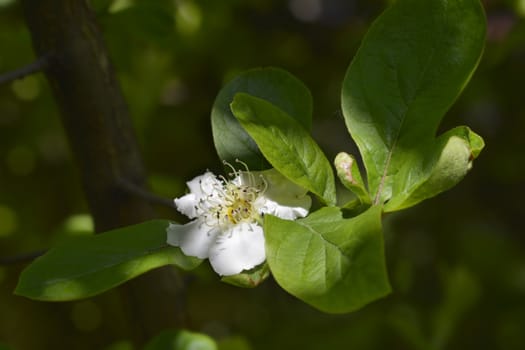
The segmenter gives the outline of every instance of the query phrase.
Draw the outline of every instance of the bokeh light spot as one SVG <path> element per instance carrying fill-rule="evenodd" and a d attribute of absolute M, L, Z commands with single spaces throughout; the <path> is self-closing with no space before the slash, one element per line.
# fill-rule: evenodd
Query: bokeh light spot
<path fill-rule="evenodd" d="M 0 205 L 0 237 L 6 237 L 11 235 L 15 232 L 18 227 L 18 221 L 16 213 L 13 210 L 6 206 Z"/>
<path fill-rule="evenodd" d="M 38 79 L 33 76 L 28 76 L 23 79 L 17 80 L 13 82 L 11 86 L 13 91 L 17 97 L 21 100 L 25 101 L 29 101 L 33 100 L 38 97 L 40 93 L 40 89 Z"/>
<path fill-rule="evenodd" d="M 94 232 L 94 225 L 92 217 L 88 214 L 79 214 L 68 217 L 64 224 L 65 230 L 72 234 L 79 234 L 90 233 Z"/>
<path fill-rule="evenodd" d="M 525 17 L 525 0 L 517 0 L 516 3 L 516 11 L 520 16 Z"/>
<path fill-rule="evenodd" d="M 0 0 L 0 7 L 5 7 L 13 3 L 14 3 L 15 0 Z"/>
<path fill-rule="evenodd" d="M 291 12 L 294 17 L 301 21 L 308 22 L 312 22 L 316 21 L 321 17 L 323 8 L 322 7 L 322 0 L 289 0 L 289 8 Z"/>
<path fill-rule="evenodd" d="M 108 10 L 109 13 L 116 13 L 124 10 L 134 5 L 134 1 L 132 0 L 114 0 Z"/>
<path fill-rule="evenodd" d="M 200 29 L 202 20 L 202 16 L 201 9 L 193 2 L 185 0 L 177 0 L 175 3 L 175 17 L 176 29 L 181 33 L 190 35 L 195 33 Z"/>

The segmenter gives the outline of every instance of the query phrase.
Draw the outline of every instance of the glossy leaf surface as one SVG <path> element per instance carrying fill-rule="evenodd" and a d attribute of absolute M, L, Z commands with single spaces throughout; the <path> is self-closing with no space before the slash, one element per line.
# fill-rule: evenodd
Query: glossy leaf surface
<path fill-rule="evenodd" d="M 186 269 L 195 268 L 201 260 L 183 255 L 179 248 L 166 245 L 166 228 L 169 222 L 165 220 L 154 220 L 90 236 L 75 237 L 58 245 L 37 259 L 22 272 L 15 293 L 32 299 L 50 301 L 62 301 L 86 298 L 103 292 L 152 269 L 171 264 Z"/>
<path fill-rule="evenodd" d="M 335 182 L 333 172 L 329 162 L 315 141 L 310 137 L 309 132 L 285 112 L 276 106 L 262 99 L 243 93 L 239 93 L 235 97 L 231 107 L 234 114 L 242 126 L 256 142 L 264 156 L 276 170 L 293 182 L 305 188 L 318 196 L 329 205 L 335 205 Z"/>
<path fill-rule="evenodd" d="M 292 221 L 283 220 L 272 216 L 265 217 L 265 226 L 267 261 L 274 277 L 281 287 L 300 299 L 323 311 L 333 313 L 342 313 L 354 311 L 372 301 L 384 296 L 391 291 L 387 276 L 384 257 L 383 239 L 381 229 L 381 207 L 377 206 L 352 219 L 343 219 L 339 208 L 325 207 L 303 219 Z"/>
<path fill-rule="evenodd" d="M 473 160 L 484 147 L 483 139 L 466 127 L 457 127 L 440 136 L 433 142 L 421 147 L 425 152 L 426 158 L 420 158 L 417 152 L 413 158 L 407 157 L 405 165 L 397 176 L 398 182 L 393 185 L 395 195 L 384 207 L 386 212 L 403 209 L 415 205 L 423 200 L 434 196 L 456 185 L 466 174 L 472 166 Z"/>
<path fill-rule="evenodd" d="M 307 130 L 311 129 L 312 109 L 312 98 L 308 89 L 303 83 L 286 71 L 276 68 L 261 68 L 247 71 L 241 74 L 224 86 L 217 96 L 213 106 L 211 115 L 213 136 L 216 149 L 220 158 L 233 164 L 235 160 L 239 159 L 248 164 L 251 170 L 260 170 L 270 168 L 254 141 L 240 125 L 232 113 L 230 106 L 235 94 L 242 92 L 267 100 L 284 111 Z"/>
<path fill-rule="evenodd" d="M 452 1 L 438 0 L 399 0 L 383 13 L 370 28 L 347 73 L 343 84 L 342 103 L 346 124 L 362 155 L 367 172 L 369 191 L 377 204 L 390 200 L 400 201 L 396 198 L 414 190 L 409 187 L 426 179 L 405 178 L 407 174 L 417 175 L 418 170 L 412 171 L 408 167 L 419 169 L 435 167 L 430 164 L 440 158 L 437 154 L 442 139 L 434 140 L 441 119 L 467 83 L 479 61 L 484 46 L 485 22 L 483 10 L 478 0 L 456 0 Z M 448 185 L 441 188 L 437 187 L 428 192 L 434 195 L 445 189 Z M 473 158 L 478 154 L 471 147 L 470 152 Z M 422 176 L 427 176 L 429 172 L 423 171 Z M 465 168 L 458 173 L 467 172 Z"/>

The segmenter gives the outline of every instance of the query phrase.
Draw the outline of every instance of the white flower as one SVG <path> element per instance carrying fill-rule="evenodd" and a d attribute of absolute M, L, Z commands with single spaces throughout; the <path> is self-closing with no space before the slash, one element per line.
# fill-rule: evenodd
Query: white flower
<path fill-rule="evenodd" d="M 220 275 L 234 275 L 257 266 L 265 261 L 265 242 L 262 225 L 262 215 L 269 214 L 290 220 L 307 216 L 311 203 L 311 199 L 302 188 L 292 183 L 274 169 L 260 172 L 234 171 L 232 180 L 216 176 L 209 171 L 187 183 L 190 193 L 174 200 L 178 210 L 185 215 L 194 220 L 184 225 L 180 225 L 171 223 L 167 229 L 167 243 L 181 248 L 185 255 L 198 257 L 202 259 L 209 258 L 212 267 Z"/>

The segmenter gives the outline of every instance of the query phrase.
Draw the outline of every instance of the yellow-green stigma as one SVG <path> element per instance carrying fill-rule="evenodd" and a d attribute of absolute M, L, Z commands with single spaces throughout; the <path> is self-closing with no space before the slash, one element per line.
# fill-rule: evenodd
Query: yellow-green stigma
<path fill-rule="evenodd" d="M 205 218 L 205 222 L 210 226 L 216 226 L 223 227 L 231 225 L 236 225 L 240 223 L 260 223 L 261 217 L 255 201 L 265 192 L 267 185 L 263 177 L 256 178 L 248 169 L 245 163 L 237 160 L 237 162 L 243 164 L 246 170 L 243 171 L 235 169 L 230 163 L 223 162 L 234 171 L 228 175 L 234 179 L 229 180 L 221 176 L 219 183 L 215 187 L 213 193 L 200 203 L 198 210 L 202 213 Z"/>

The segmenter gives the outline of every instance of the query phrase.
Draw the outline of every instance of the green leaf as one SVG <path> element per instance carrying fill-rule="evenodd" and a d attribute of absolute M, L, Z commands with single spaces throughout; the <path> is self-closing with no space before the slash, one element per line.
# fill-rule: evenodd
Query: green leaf
<path fill-rule="evenodd" d="M 166 245 L 166 232 L 169 222 L 165 220 L 154 220 L 135 225 L 124 227 L 96 235 L 75 237 L 56 246 L 37 259 L 22 272 L 15 293 L 32 299 L 48 301 L 64 301 L 89 297 L 105 291 L 150 270 L 169 264 L 173 264 L 185 269 L 197 267 L 201 260 L 184 256 L 179 248 Z"/>
<path fill-rule="evenodd" d="M 364 183 L 358 166 L 356 161 L 354 157 L 344 152 L 340 152 L 336 157 L 334 161 L 338 176 L 343 185 L 355 194 L 358 198 L 361 203 L 366 204 L 372 204 L 371 199 L 367 189 Z"/>
<path fill-rule="evenodd" d="M 306 129 L 310 131 L 312 115 L 312 98 L 310 92 L 302 82 L 286 71 L 275 68 L 260 68 L 247 71 L 243 73 L 223 87 L 216 99 L 213 106 L 211 116 L 213 136 L 216 149 L 220 158 L 232 164 L 237 158 L 248 164 L 251 170 L 262 170 L 270 167 L 262 155 L 253 139 L 246 133 L 232 113 L 230 106 L 236 93 L 243 92 L 267 100 L 287 113 Z"/>
<path fill-rule="evenodd" d="M 147 343 L 143 350 L 217 350 L 218 348 L 214 340 L 210 337 L 201 333 L 190 332 L 185 330 L 178 331 L 168 330 L 161 333 Z"/>
<path fill-rule="evenodd" d="M 248 288 L 252 288 L 256 287 L 266 280 L 269 277 L 270 273 L 267 263 L 264 263 L 252 269 L 241 273 L 236 275 L 222 277 L 220 281 L 239 287 Z"/>
<path fill-rule="evenodd" d="M 332 207 L 323 208 L 304 219 L 293 221 L 283 220 L 273 216 L 266 216 L 264 226 L 266 241 L 267 262 L 274 277 L 281 287 L 300 299 L 323 311 L 333 313 L 342 313 L 354 311 L 368 303 L 386 295 L 391 291 L 386 271 L 381 224 L 381 206 L 374 206 L 355 218 L 343 219 L 339 209 Z"/>
<path fill-rule="evenodd" d="M 472 161 L 483 147 L 483 139 L 466 127 L 458 127 L 438 137 L 436 141 L 431 143 L 430 147 L 422 147 L 425 151 L 426 158 L 422 159 L 417 154 L 414 159 L 407 158 L 407 164 L 397 176 L 397 181 L 393 186 L 395 195 L 385 206 L 384 211 L 388 212 L 398 210 L 412 206 L 426 199 L 434 196 L 456 185 L 466 174 L 472 166 Z M 398 191 L 395 186 L 401 187 Z"/>
<path fill-rule="evenodd" d="M 428 143 L 435 138 L 439 122 L 467 83 L 478 63 L 483 49 L 485 33 L 485 20 L 483 10 L 478 0 L 399 0 L 381 15 L 371 27 L 346 74 L 342 92 L 342 105 L 347 127 L 359 147 L 367 172 L 369 190 L 377 205 L 404 194 L 408 189 L 400 185 L 405 180 L 398 178 L 409 171 L 407 167 L 423 168 L 423 163 L 429 164 L 436 157 L 435 152 L 441 141 L 436 141 L 436 146 Z M 478 155 L 471 149 L 472 156 Z"/>
<path fill-rule="evenodd" d="M 307 130 L 285 112 L 276 106 L 262 99 L 243 93 L 239 93 L 235 97 L 231 107 L 234 114 L 242 126 L 256 142 L 265 158 L 270 162 L 273 167 L 290 180 L 317 195 L 328 205 L 335 205 L 336 201 L 335 188 L 335 182 L 332 169 L 329 162 L 317 144 L 310 136 Z"/>

